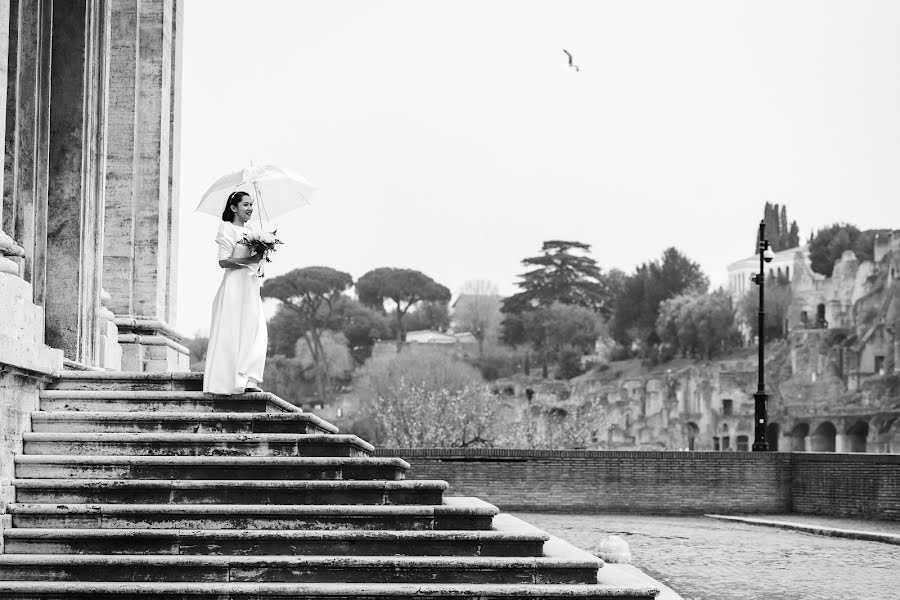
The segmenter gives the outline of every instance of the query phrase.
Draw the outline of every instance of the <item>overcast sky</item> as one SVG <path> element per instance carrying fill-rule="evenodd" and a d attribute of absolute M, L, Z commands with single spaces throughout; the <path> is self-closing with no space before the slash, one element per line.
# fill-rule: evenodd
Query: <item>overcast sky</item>
<path fill-rule="evenodd" d="M 269 162 L 298 170 L 321 189 L 316 202 L 277 223 L 282 245 L 266 271 L 272 276 L 303 266 L 324 265 L 348 272 L 356 279 L 372 268 L 387 266 L 419 269 L 455 292 L 468 278 L 492 279 L 504 295 L 515 292 L 522 259 L 536 254 L 545 239 L 588 242 L 601 268 L 630 270 L 674 245 L 700 264 L 715 285 L 725 284 L 727 264 L 752 254 L 752 241 L 766 201 L 785 204 L 805 240 L 811 231 L 840 220 L 865 228 L 900 227 L 900 1 L 559 1 L 186 0 L 185 13 L 178 329 L 189 335 L 208 330 L 211 303 L 221 278 L 213 243 L 218 219 L 192 212 L 205 188 L 220 175 L 253 162 Z M 569 69 L 563 47 L 572 52 L 581 72 Z"/>

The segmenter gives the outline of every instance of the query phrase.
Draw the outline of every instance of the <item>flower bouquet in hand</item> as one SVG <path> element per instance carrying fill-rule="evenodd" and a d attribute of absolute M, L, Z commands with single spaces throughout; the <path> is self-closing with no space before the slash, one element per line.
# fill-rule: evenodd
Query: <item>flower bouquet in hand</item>
<path fill-rule="evenodd" d="M 260 232 L 262 233 L 255 232 L 245 233 L 242 240 L 238 243 L 249 246 L 253 254 L 261 254 L 266 262 L 272 262 L 268 255 L 276 250 L 276 246 L 283 243 L 276 236 L 277 230 L 270 233 Z M 259 277 L 263 277 L 263 273 L 262 259 L 258 265 Z"/>

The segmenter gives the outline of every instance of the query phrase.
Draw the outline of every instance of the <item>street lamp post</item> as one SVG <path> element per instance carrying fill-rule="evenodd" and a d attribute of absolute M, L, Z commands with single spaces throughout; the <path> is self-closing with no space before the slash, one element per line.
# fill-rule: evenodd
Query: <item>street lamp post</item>
<path fill-rule="evenodd" d="M 758 384 L 757 391 L 754 395 L 755 411 L 754 409 L 755 431 L 754 442 L 752 446 L 752 451 L 769 451 L 769 445 L 766 439 L 767 411 L 767 404 L 768 396 L 765 391 L 764 376 L 765 315 L 764 308 L 764 283 L 765 279 L 764 262 L 768 263 L 774 258 L 774 254 L 765 238 L 765 220 L 760 222 L 758 238 L 759 272 L 751 277 L 752 281 L 759 286 L 758 335 Z"/>

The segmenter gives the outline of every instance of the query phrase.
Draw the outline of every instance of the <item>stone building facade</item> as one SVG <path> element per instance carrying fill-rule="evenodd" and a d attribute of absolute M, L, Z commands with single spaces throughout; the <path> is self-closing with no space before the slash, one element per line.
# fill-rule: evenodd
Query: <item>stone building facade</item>
<path fill-rule="evenodd" d="M 177 271 L 178 187 L 182 4 L 177 0 L 5 0 L 0 3 L 0 46 L 6 110 L 2 115 L 5 149 L 0 243 L 6 238 L 2 271 L 30 286 L 31 303 L 44 313 L 43 343 L 60 350 L 71 365 L 143 371 L 188 370 L 188 353 L 173 328 Z"/>
<path fill-rule="evenodd" d="M 750 277 L 759 272 L 759 258 L 757 254 L 727 265 L 727 289 L 732 300 L 735 304 L 749 292 L 757 289 Z M 792 272 L 795 268 L 795 257 L 798 252 L 806 263 L 809 264 L 808 247 L 804 245 L 799 247 L 787 249 L 775 253 L 772 261 L 764 264 L 767 277 L 788 280 L 792 280 Z"/>
<path fill-rule="evenodd" d="M 0 128 L 6 144 L 0 210 L 0 376 L 0 480 L 13 479 L 13 454 L 20 450 L 32 411 L 37 410 L 41 385 L 64 369 L 104 368 L 137 371 L 187 371 L 189 354 L 174 329 L 177 262 L 182 0 L 0 0 L 0 99 L 6 110 L 0 113 Z"/>

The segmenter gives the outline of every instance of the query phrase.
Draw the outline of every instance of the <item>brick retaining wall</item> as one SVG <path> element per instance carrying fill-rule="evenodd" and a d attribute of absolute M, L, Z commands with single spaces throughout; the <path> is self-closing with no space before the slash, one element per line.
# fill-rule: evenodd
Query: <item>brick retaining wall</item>
<path fill-rule="evenodd" d="M 790 513 L 790 455 L 781 453 L 708 452 L 542 451 L 499 449 L 476 450 L 434 449 L 380 449 L 377 456 L 403 456 L 413 466 L 407 477 L 414 479 L 443 479 L 450 483 L 449 495 L 473 495 L 495 504 L 505 510 L 524 510 L 566 512 L 636 512 L 652 514 L 692 514 L 709 512 Z"/>
<path fill-rule="evenodd" d="M 900 454 L 866 454 L 794 453 L 792 457 L 792 492 L 794 512 L 810 514 L 888 520 L 900 520 Z"/>
<path fill-rule="evenodd" d="M 563 512 L 629 512 L 651 514 L 746 513 L 797 513 L 900 520 L 900 455 L 722 452 L 547 451 L 502 449 L 378 449 L 376 456 L 402 456 L 412 464 L 409 479 L 443 479 L 450 483 L 449 495 L 475 495 L 504 509 Z"/>

